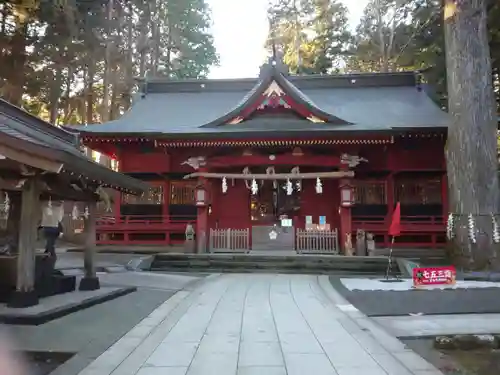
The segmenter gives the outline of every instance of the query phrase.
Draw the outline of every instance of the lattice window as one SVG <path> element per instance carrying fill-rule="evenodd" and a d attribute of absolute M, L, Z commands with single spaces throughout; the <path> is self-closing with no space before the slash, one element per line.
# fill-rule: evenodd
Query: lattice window
<path fill-rule="evenodd" d="M 171 189 L 170 204 L 175 205 L 195 205 L 195 191 L 196 183 L 189 181 L 171 181 Z"/>
<path fill-rule="evenodd" d="M 122 203 L 129 205 L 161 205 L 164 201 L 163 197 L 164 195 L 164 191 L 163 186 L 155 186 L 150 188 L 144 193 L 140 196 L 136 196 L 129 194 L 122 194 Z"/>
<path fill-rule="evenodd" d="M 386 205 L 387 203 L 386 185 L 384 181 L 354 181 L 354 193 L 355 203 L 358 205 Z"/>
<path fill-rule="evenodd" d="M 438 178 L 408 178 L 406 179 L 397 179 L 395 184 L 396 186 L 396 201 L 399 201 L 403 205 L 427 205 L 442 204 L 442 181 Z"/>

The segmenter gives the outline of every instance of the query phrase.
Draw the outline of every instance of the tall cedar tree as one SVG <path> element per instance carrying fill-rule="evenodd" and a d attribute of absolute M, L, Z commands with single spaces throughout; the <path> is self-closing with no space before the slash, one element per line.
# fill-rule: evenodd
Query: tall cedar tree
<path fill-rule="evenodd" d="M 450 203 L 450 210 L 458 216 L 457 236 L 454 244 L 466 254 L 470 254 L 468 266 L 474 269 L 484 268 L 495 255 L 495 246 L 492 241 L 492 225 L 491 214 L 497 214 L 499 206 L 498 164 L 496 134 L 497 129 L 490 53 L 488 43 L 486 0 L 445 0 L 444 16 L 448 90 L 448 107 L 453 120 L 448 132 L 446 153 Z M 471 213 L 476 219 L 477 244 L 472 244 L 467 237 L 467 217 Z"/>
<path fill-rule="evenodd" d="M 270 19 L 270 26 L 269 37 L 266 45 L 270 50 L 273 43 L 283 53 L 285 62 L 294 74 L 323 74 L 330 73 L 338 67 L 340 59 L 347 49 L 350 36 L 348 29 L 348 13 L 346 7 L 336 0 L 315 0 L 311 1 L 301 0 L 279 0 L 270 6 L 268 11 Z"/>
<path fill-rule="evenodd" d="M 209 10 L 204 0 L 2 0 L 0 6 L 0 95 L 17 105 L 22 105 L 34 114 L 58 124 L 99 122 L 118 118 L 130 105 L 135 76 L 167 76 L 171 78 L 197 78 L 206 76 L 211 66 L 219 62 L 209 29 L 211 23 Z"/>

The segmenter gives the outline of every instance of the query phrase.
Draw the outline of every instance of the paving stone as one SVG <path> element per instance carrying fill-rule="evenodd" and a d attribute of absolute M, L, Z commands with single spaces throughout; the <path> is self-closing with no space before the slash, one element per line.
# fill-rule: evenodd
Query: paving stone
<path fill-rule="evenodd" d="M 287 333 L 280 336 L 280 340 L 282 348 L 283 353 L 297 353 L 301 354 L 322 353 L 324 352 L 318 341 L 314 335 L 310 333 L 311 334 L 291 333 Z"/>
<path fill-rule="evenodd" d="M 336 375 L 338 374 L 325 354 L 285 354 L 286 367 L 289 375 Z"/>
<path fill-rule="evenodd" d="M 240 340 L 239 335 L 212 333 L 206 333 L 201 342 L 198 350 L 199 352 L 218 353 L 238 353 L 239 349 L 239 344 Z"/>
<path fill-rule="evenodd" d="M 338 375 L 387 375 L 387 371 L 386 373 L 382 368 L 372 368 L 358 367 L 340 368 L 336 367 L 336 372 L 337 370 Z"/>
<path fill-rule="evenodd" d="M 149 368 L 144 368 L 140 369 L 137 375 L 185 375 L 187 371 L 187 367 L 151 367 Z"/>
<path fill-rule="evenodd" d="M 160 344 L 146 362 L 146 366 L 161 367 L 188 367 L 192 361 L 195 354 L 198 348 L 198 344 L 189 342 L 169 342 Z"/>
<path fill-rule="evenodd" d="M 284 366 L 282 350 L 279 343 L 269 342 L 251 342 L 245 341 L 241 343 L 238 364 L 243 367 L 250 366 Z"/>
<path fill-rule="evenodd" d="M 332 343 L 323 346 L 326 354 L 335 367 L 355 367 L 376 368 L 380 367 L 374 359 L 356 342 L 353 344 L 346 344 L 342 342 Z"/>
<path fill-rule="evenodd" d="M 227 353 L 197 353 L 186 375 L 235 375 L 237 366 L 237 354 Z"/>
<path fill-rule="evenodd" d="M 409 369 L 404 366 L 398 361 L 395 358 L 395 357 L 389 354 L 374 354 L 373 357 L 378 364 L 386 371 L 388 375 L 414 375 L 409 370 Z"/>
<path fill-rule="evenodd" d="M 250 367 L 239 367 L 237 373 L 237 375 L 287 375 L 287 372 L 285 367 L 266 366 L 265 367 L 259 366 L 254 366 Z"/>

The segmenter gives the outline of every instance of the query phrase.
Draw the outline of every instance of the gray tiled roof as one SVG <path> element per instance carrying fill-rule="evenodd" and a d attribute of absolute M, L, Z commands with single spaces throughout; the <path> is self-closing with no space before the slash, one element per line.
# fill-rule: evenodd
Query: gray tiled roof
<path fill-rule="evenodd" d="M 375 84 L 344 84 L 330 83 L 331 77 L 300 77 L 290 78 L 291 86 L 301 93 L 303 99 L 335 117 L 343 120 L 347 124 L 323 123 L 312 123 L 307 120 L 285 120 L 275 121 L 259 117 L 237 124 L 209 127 L 204 126 L 231 112 L 250 96 L 248 91 L 255 90 L 255 85 L 247 81 L 249 88 L 235 90 L 228 81 L 221 89 L 193 90 L 173 83 L 166 91 L 156 90 L 141 96 L 127 113 L 117 120 L 101 124 L 75 127 L 78 131 L 103 134 L 131 134 L 135 133 L 174 136 L 178 135 L 244 133 L 268 131 L 358 131 L 362 130 L 371 131 L 426 127 L 447 127 L 450 117 L 438 107 L 423 90 L 419 90 L 406 73 L 401 84 L 376 85 L 376 82 L 386 82 L 377 77 Z M 241 87 L 242 81 L 237 84 L 235 80 L 234 87 Z"/>
<path fill-rule="evenodd" d="M 0 99 L 0 134 L 5 135 L 5 142 L 11 142 L 16 147 L 21 147 L 32 154 L 50 158 L 63 164 L 65 169 L 75 172 L 100 181 L 106 186 L 112 186 L 136 193 L 141 193 L 148 187 L 144 183 L 125 175 L 113 171 L 97 163 L 90 159 L 80 151 L 78 137 L 74 134 L 54 126 L 40 119 L 5 101 Z"/>

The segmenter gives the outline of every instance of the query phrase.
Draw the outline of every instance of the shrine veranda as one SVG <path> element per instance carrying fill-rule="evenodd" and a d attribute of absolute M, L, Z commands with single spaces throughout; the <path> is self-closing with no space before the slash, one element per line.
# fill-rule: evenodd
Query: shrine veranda
<path fill-rule="evenodd" d="M 198 251 L 297 250 L 324 252 L 342 252 L 355 241 L 358 229 L 373 234 L 377 247 L 389 246 L 388 230 L 396 203 L 401 202 L 402 231 L 394 246 L 441 248 L 445 241 L 447 206 L 447 187 L 444 148 L 449 117 L 431 99 L 418 73 L 410 72 L 323 76 L 290 76 L 281 64 L 263 66 L 259 79 L 183 80 L 149 79 L 143 82 L 130 110 L 117 120 L 106 123 L 77 127 L 84 145 L 117 159 L 120 171 L 150 184 L 150 190 L 140 197 L 117 192 L 113 213 L 98 220 L 97 231 L 99 244 L 152 244 L 165 246 L 184 242 L 186 226 L 192 223 L 196 232 Z"/>

